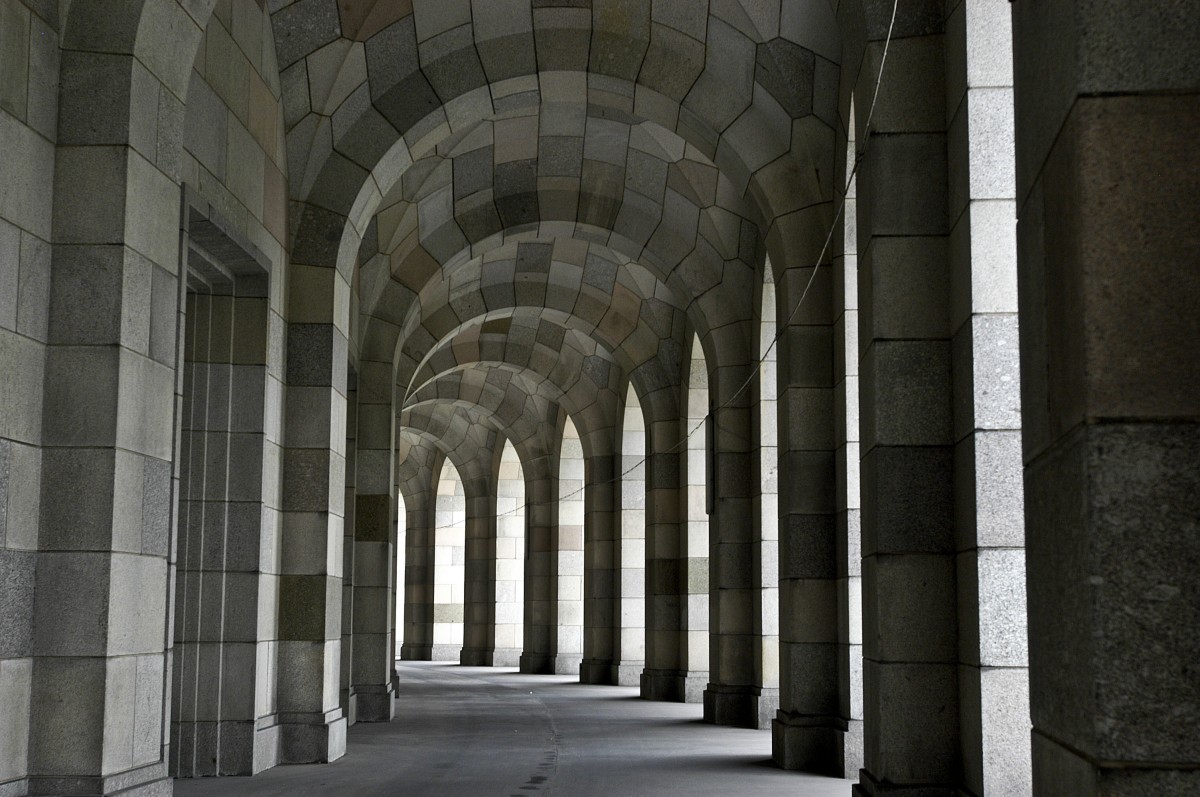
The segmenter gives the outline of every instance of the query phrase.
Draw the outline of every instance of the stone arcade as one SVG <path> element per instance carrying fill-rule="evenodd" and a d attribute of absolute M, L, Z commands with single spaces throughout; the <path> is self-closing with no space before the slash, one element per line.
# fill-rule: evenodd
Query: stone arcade
<path fill-rule="evenodd" d="M 899 0 L 831 0 L 0 0 L 0 795 L 169 795 L 173 777 L 245 773 L 342 756 L 348 724 L 387 721 L 397 713 L 395 658 L 444 657 L 637 686 L 648 700 L 700 702 L 710 723 L 770 728 L 778 766 L 859 778 L 858 795 L 1194 795 L 1200 793 L 1200 228 L 1195 134 L 1200 127 L 1200 7 L 1193 1 Z"/>

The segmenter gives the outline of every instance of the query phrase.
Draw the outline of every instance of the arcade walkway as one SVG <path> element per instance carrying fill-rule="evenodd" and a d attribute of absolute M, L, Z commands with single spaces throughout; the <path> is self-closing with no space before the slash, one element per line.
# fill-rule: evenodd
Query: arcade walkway
<path fill-rule="evenodd" d="M 214 778 L 176 781 L 178 797 L 237 797 L 241 795 L 331 795 L 429 797 L 526 797 L 551 794 L 566 797 L 637 797 L 725 795 L 788 795 L 792 797 L 844 797 L 850 793 L 849 781 L 781 771 L 770 764 L 770 732 L 711 726 L 700 721 L 701 706 L 639 700 L 634 688 L 580 685 L 572 677 L 519 675 L 512 669 L 462 667 L 444 663 L 406 662 L 399 667 L 401 715 L 390 724 L 359 724 L 351 728 L 347 756 L 328 766 L 279 766 L 252 778 Z"/>

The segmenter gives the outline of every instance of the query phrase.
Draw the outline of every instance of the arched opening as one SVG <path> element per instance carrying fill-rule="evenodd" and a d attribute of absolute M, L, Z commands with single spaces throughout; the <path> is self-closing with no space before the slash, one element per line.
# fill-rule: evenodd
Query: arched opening
<path fill-rule="evenodd" d="M 835 352 L 841 366 L 835 373 L 835 378 L 842 377 L 834 386 L 835 413 L 843 422 L 842 433 L 837 441 L 837 514 L 839 549 L 839 606 L 845 606 L 841 618 L 845 659 L 840 661 L 839 716 L 847 719 L 848 727 L 843 748 L 845 774 L 852 777 L 861 768 L 863 760 L 863 698 L 860 471 L 859 367 L 858 332 L 857 177 L 852 174 L 857 151 L 855 102 L 851 99 L 848 124 L 845 169 L 850 178 L 845 184 L 843 239 L 842 255 L 833 260 L 834 281 L 842 297 L 837 308 L 842 311 L 835 321 Z"/>
<path fill-rule="evenodd" d="M 464 622 L 465 588 L 466 500 L 463 483 L 457 470 L 450 460 L 445 459 L 437 485 L 434 537 L 434 575 L 433 638 L 432 661 L 458 661 L 463 643 Z"/>
<path fill-rule="evenodd" d="M 496 593 L 494 666 L 518 666 L 523 642 L 524 569 L 525 555 L 525 491 L 524 472 L 517 452 L 511 441 L 506 441 L 502 453 L 497 481 L 495 588 Z"/>
<path fill-rule="evenodd" d="M 618 684 L 623 685 L 638 685 L 645 660 L 646 489 L 645 471 L 646 432 L 644 418 L 636 391 L 629 385 L 621 430 L 620 547 L 620 664 L 618 670 Z"/>
<path fill-rule="evenodd" d="M 401 657 L 405 634 L 404 616 L 406 599 L 405 578 L 407 557 L 406 555 L 408 520 L 407 506 L 402 491 L 397 490 L 397 534 L 396 557 L 396 580 L 394 591 L 395 601 L 392 625 L 395 630 L 394 656 L 398 661 Z"/>
<path fill-rule="evenodd" d="M 564 425 L 559 466 L 559 494 L 560 498 L 557 554 L 558 604 L 557 654 L 555 658 L 555 672 L 562 674 L 578 674 L 583 652 L 584 519 L 585 510 L 584 493 L 585 466 L 581 440 L 573 422 L 568 415 Z"/>
<path fill-rule="evenodd" d="M 699 337 L 694 334 L 686 382 L 686 403 L 683 433 L 687 436 L 684 469 L 685 501 L 684 514 L 687 528 L 686 551 L 686 603 L 685 612 L 687 677 L 685 683 L 685 702 L 700 702 L 707 684 L 709 665 L 709 517 L 714 488 L 709 461 L 711 454 L 709 407 L 708 370 Z"/>
<path fill-rule="evenodd" d="M 778 395 L 776 329 L 776 297 L 770 262 L 764 267 L 759 331 L 758 406 L 760 499 L 759 504 L 760 534 L 760 568 L 762 657 L 761 661 L 763 689 L 778 689 L 779 683 L 779 506 L 778 473 Z"/>

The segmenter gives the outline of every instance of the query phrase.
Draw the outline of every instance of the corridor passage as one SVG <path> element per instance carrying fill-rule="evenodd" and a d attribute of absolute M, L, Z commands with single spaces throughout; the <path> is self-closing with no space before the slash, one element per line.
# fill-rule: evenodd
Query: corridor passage
<path fill-rule="evenodd" d="M 700 705 L 639 700 L 636 688 L 582 685 L 570 676 L 521 675 L 513 669 L 463 667 L 447 663 L 406 662 L 399 665 L 398 717 L 390 723 L 363 723 L 350 727 L 347 756 L 329 765 L 275 767 L 253 778 L 178 779 L 174 793 L 180 797 L 236 797 L 240 795 L 392 795 L 396 797 L 529 797 L 536 794 L 569 797 L 639 797 L 716 795 L 814 797 L 844 797 L 850 793 L 849 781 L 780 770 L 770 763 L 771 733 L 703 724 Z"/>

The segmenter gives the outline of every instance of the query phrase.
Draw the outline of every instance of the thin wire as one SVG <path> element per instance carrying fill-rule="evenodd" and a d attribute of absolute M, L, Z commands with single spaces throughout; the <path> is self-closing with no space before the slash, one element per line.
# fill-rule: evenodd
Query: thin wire
<path fill-rule="evenodd" d="M 761 372 L 761 368 L 768 360 L 772 351 L 800 310 L 824 261 L 848 200 L 849 191 L 857 175 L 858 170 L 868 150 L 872 135 L 871 124 L 877 104 L 898 11 L 899 0 L 893 0 L 893 7 L 864 128 L 862 147 L 857 153 L 846 179 L 846 184 L 821 249 L 804 288 L 783 325 L 779 325 L 776 332 L 746 379 L 732 395 L 721 404 L 714 408 L 712 412 L 730 407 L 749 387 Z M 593 487 L 611 484 L 621 481 L 648 462 L 650 456 L 643 456 L 640 460 L 618 475 L 606 481 L 593 484 Z M 658 455 L 676 453 L 683 448 L 706 422 L 702 419 L 674 445 Z M 526 502 L 511 510 L 497 515 L 497 519 L 514 515 L 525 510 L 530 505 Z M 560 501 L 569 500 L 584 493 L 588 484 L 560 497 Z M 446 525 L 433 527 L 433 531 L 451 528 L 458 523 L 451 523 Z"/>

